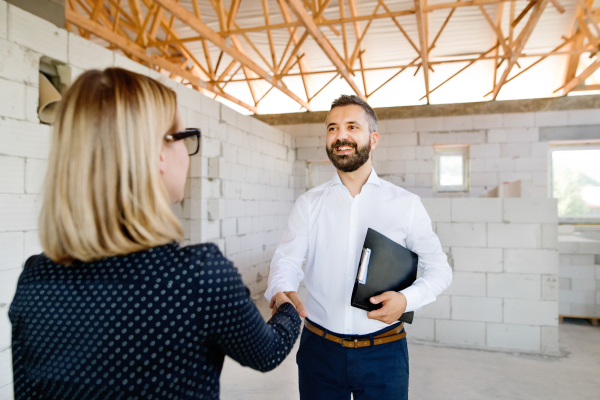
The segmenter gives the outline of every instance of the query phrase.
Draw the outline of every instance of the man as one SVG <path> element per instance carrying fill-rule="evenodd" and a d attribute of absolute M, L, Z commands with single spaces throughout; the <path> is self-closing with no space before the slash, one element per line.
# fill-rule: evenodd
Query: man
<path fill-rule="evenodd" d="M 326 121 L 326 152 L 337 170 L 332 180 L 305 193 L 297 199 L 289 219 L 288 227 L 271 263 L 268 288 L 265 296 L 273 306 L 275 293 L 284 292 L 294 302 L 300 315 L 306 318 L 297 356 L 301 400 L 348 400 L 352 394 L 355 399 L 408 399 L 408 356 L 404 329 L 398 320 L 404 312 L 414 311 L 431 302 L 451 284 L 452 273 L 438 238 L 432 230 L 431 222 L 418 196 L 379 178 L 372 167 L 371 152 L 378 146 L 377 118 L 372 108 L 359 97 L 343 95 L 333 102 Z M 386 292 L 371 299 L 371 303 L 383 305 L 371 313 L 351 306 L 350 301 L 362 248 L 368 227 L 372 228 L 418 254 L 421 276 L 408 288 L 399 292 Z M 299 283 L 303 278 L 308 292 L 305 308 L 297 293 Z"/>

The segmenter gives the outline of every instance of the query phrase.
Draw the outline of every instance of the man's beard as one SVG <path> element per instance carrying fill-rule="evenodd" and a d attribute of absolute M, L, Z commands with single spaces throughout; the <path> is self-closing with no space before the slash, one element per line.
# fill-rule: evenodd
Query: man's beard
<path fill-rule="evenodd" d="M 355 142 L 344 140 L 338 140 L 326 149 L 328 157 L 335 167 L 337 169 L 343 172 L 351 172 L 355 171 L 365 164 L 368 161 L 371 149 L 371 145 L 370 140 L 365 146 L 358 148 Z M 350 146 L 355 148 L 355 152 L 347 155 L 339 155 L 335 153 L 335 148 L 339 146 Z"/>

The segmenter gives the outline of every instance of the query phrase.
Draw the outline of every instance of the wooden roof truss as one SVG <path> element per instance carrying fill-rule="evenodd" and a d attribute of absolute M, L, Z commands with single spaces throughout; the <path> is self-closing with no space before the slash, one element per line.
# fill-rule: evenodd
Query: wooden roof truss
<path fill-rule="evenodd" d="M 548 53 L 524 54 L 524 48 L 548 4 L 561 13 L 565 11 L 558 0 L 532 0 L 517 14 L 514 0 L 485 0 L 453 1 L 428 5 L 428 0 L 414 0 L 411 8 L 393 11 L 385 0 L 377 0 L 372 12 L 359 14 L 356 0 L 337 0 L 333 5 L 331 0 L 270 0 L 260 0 L 264 24 L 242 27 L 237 23 L 242 0 L 188 0 L 185 4 L 175 0 L 67 0 L 66 11 L 67 28 L 87 38 L 99 37 L 112 49 L 119 49 L 129 58 L 168 75 L 205 93 L 224 98 L 254 113 L 258 113 L 258 105 L 273 88 L 280 91 L 310 112 L 310 102 L 337 78 L 344 79 L 356 94 L 366 100 L 405 70 L 415 68 L 415 77 L 420 70 L 424 83 L 424 98 L 429 103 L 430 94 L 477 62 L 483 60 L 494 60 L 492 90 L 485 95 L 495 100 L 502 87 L 550 56 L 567 55 L 568 59 L 563 85 L 555 91 L 599 90 L 600 85 L 585 85 L 585 80 L 600 67 L 599 58 L 581 70 L 582 55 L 595 56 L 600 48 L 600 9 L 592 8 L 593 0 L 579 0 L 569 36 L 563 38 L 564 42 Z M 457 9 L 462 7 L 472 7 L 478 10 L 497 39 L 489 50 L 473 57 L 431 58 L 431 52 Z M 414 53 L 412 61 L 400 65 L 368 67 L 364 39 L 373 23 L 383 19 L 391 20 Z M 311 71 L 302 48 L 308 41 L 316 43 L 330 62 L 332 68 Z M 436 87 L 430 88 L 430 75 L 435 72 L 434 65 L 465 62 L 463 67 Z M 252 105 L 224 90 L 231 82 L 246 82 L 252 99 Z M 367 72 L 391 70 L 390 78 L 376 87 L 369 87 Z M 417 38 L 411 37 L 398 18 L 404 16 L 412 16 L 416 19 Z M 435 33 L 429 29 L 429 16 L 434 13 L 445 13 L 445 21 Z M 287 87 L 284 77 L 301 77 L 304 93 L 295 93 Z M 312 78 L 319 74 L 333 74 L 333 78 L 317 89 Z M 517 72 L 519 59 L 536 56 L 536 61 Z M 277 48 L 275 36 L 287 35 L 285 49 Z M 508 29 L 503 30 L 504 7 L 509 7 Z M 177 26 L 183 26 L 194 35 L 179 36 Z M 265 34 L 266 39 L 260 47 L 256 42 L 256 33 Z M 491 7 L 497 7 L 495 17 L 489 13 Z M 358 73 L 361 77 L 362 86 L 354 80 Z M 334 8 L 339 17 L 332 18 Z M 332 39 L 341 45 L 333 46 Z"/>

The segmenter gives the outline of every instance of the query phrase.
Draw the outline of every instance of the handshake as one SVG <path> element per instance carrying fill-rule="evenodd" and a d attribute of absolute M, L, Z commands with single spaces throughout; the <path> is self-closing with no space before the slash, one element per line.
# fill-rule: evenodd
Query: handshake
<path fill-rule="evenodd" d="M 293 291 L 288 292 L 279 292 L 274 295 L 271 299 L 269 307 L 273 310 L 271 315 L 274 315 L 279 307 L 284 303 L 289 303 L 293 305 L 298 313 L 300 317 L 307 317 L 308 313 L 297 292 Z"/>

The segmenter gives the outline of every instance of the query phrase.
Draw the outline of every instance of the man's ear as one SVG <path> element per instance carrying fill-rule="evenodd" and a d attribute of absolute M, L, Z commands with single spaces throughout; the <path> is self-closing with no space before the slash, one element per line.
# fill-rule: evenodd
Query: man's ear
<path fill-rule="evenodd" d="M 161 175 L 165 173 L 167 165 L 166 164 L 166 158 L 164 152 L 164 146 L 162 146 L 160 151 L 159 154 L 159 170 L 161 174 Z"/>
<path fill-rule="evenodd" d="M 371 149 L 375 149 L 377 147 L 379 140 L 380 136 L 379 136 L 378 132 L 373 132 L 371 135 Z"/>

